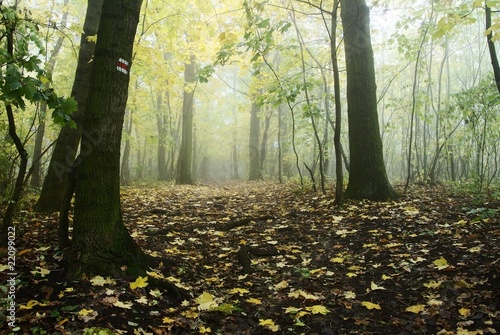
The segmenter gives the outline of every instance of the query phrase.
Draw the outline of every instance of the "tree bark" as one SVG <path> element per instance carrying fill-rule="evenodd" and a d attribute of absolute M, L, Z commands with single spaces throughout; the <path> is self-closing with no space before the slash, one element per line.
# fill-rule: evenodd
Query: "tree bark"
<path fill-rule="evenodd" d="M 185 86 L 183 98 L 182 137 L 179 155 L 176 183 L 179 184 L 193 184 L 194 182 L 192 175 L 193 136 L 193 120 L 194 98 L 194 92 L 195 88 L 191 86 L 195 83 L 195 69 L 194 56 L 191 56 L 190 61 L 185 64 L 185 71 L 184 75 L 185 81 Z"/>
<path fill-rule="evenodd" d="M 378 121 L 374 60 L 369 27 L 369 9 L 364 0 L 341 0 L 341 15 L 344 34 L 347 80 L 348 121 L 349 131 L 350 165 L 349 183 L 345 194 L 347 198 L 355 199 L 386 200 L 397 197 L 388 180 L 383 159 L 383 152 Z"/>
<path fill-rule="evenodd" d="M 89 0 L 84 25 L 84 30 L 81 36 L 78 63 L 71 94 L 78 103 L 78 110 L 71 116 L 78 126 L 75 130 L 68 125 L 62 127 L 60 132 L 52 155 L 47 174 L 44 180 L 40 196 L 34 207 L 35 211 L 46 212 L 55 212 L 59 210 L 63 200 L 68 179 L 68 175 L 73 165 L 81 135 L 83 115 L 85 111 L 90 83 L 90 72 L 93 64 L 92 59 L 94 55 L 95 43 L 87 38 L 96 35 L 101 15 L 102 4 L 104 0 Z"/>
<path fill-rule="evenodd" d="M 494 42 L 492 41 L 493 33 L 489 32 L 487 35 L 487 41 L 490 57 L 494 75 L 494 77 L 497 89 L 500 93 L 500 66 L 499 61 L 497 56 Z M 491 9 L 488 5 L 488 1 L 485 1 L 486 21 L 486 29 L 490 29 L 492 24 L 491 13 Z"/>
<path fill-rule="evenodd" d="M 251 110 L 250 126 L 249 149 L 249 157 L 250 161 L 249 170 L 249 181 L 257 180 L 261 179 L 260 160 L 259 144 L 260 132 L 260 115 L 259 115 L 261 107 L 257 103 L 252 103 Z"/>
<path fill-rule="evenodd" d="M 342 163 L 342 148 L 341 137 L 342 107 L 340 93 L 340 79 L 338 63 L 337 40 L 337 24 L 338 18 L 339 0 L 335 0 L 332 13 L 331 34 L 330 39 L 330 43 L 333 73 L 334 77 L 334 88 L 335 110 L 334 142 L 335 154 L 335 167 L 336 175 L 335 198 L 336 204 L 342 204 L 344 200 L 344 184 L 343 186 L 344 181 Z"/>
<path fill-rule="evenodd" d="M 39 114 L 39 126 L 37 130 L 33 155 L 32 175 L 30 185 L 35 188 L 39 188 L 42 183 L 42 165 L 41 161 L 43 141 L 45 133 L 45 123 L 47 107 L 47 103 L 41 103 Z M 57 57 L 63 45 L 64 37 L 60 36 L 56 41 L 47 63 L 46 70 L 48 74 L 52 77 L 52 73 L 56 63 Z M 65 10 L 62 17 L 60 26 L 65 27 L 67 23 L 68 10 Z M 65 0 L 63 5 L 67 7 L 69 0 Z"/>
<path fill-rule="evenodd" d="M 128 117 L 128 124 L 126 121 L 124 126 L 125 128 L 125 133 L 126 137 L 123 152 L 120 177 L 121 181 L 121 185 L 130 185 L 131 182 L 130 163 L 131 142 L 130 139 L 132 135 L 133 119 L 133 110 L 130 110 Z"/>
<path fill-rule="evenodd" d="M 167 132 L 166 129 L 166 121 L 164 115 L 163 92 L 157 93 L 156 106 L 157 127 L 158 135 L 158 146 L 157 150 L 158 162 L 158 181 L 164 181 L 168 180 L 168 171 L 166 157 Z"/>
<path fill-rule="evenodd" d="M 122 129 L 128 93 L 129 79 L 129 69 L 135 34 L 140 14 L 141 0 L 105 0 L 103 5 L 91 75 L 89 94 L 84 117 L 80 154 L 83 158 L 76 171 L 74 225 L 72 245 L 68 253 L 68 279 L 72 280 L 97 274 L 118 277 L 136 273 L 143 273 L 148 263 L 148 259 L 129 234 L 122 221 L 120 202 L 120 152 Z"/>

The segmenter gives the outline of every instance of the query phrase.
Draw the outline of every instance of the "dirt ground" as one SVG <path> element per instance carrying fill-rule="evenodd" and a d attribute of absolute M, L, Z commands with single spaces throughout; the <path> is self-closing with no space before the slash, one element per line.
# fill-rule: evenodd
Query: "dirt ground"
<path fill-rule="evenodd" d="M 124 188 L 122 194 L 123 216 L 130 233 L 148 254 L 173 260 L 177 265 L 155 269 L 134 281 L 116 280 L 97 276 L 80 282 L 69 282 L 65 280 L 64 251 L 57 248 L 57 215 L 35 214 L 27 207 L 19 212 L 16 230 L 16 262 L 14 270 L 7 266 L 6 250 L 1 250 L 0 287 L 4 292 L 1 302 L 0 334 L 31 334 L 295 334 L 496 334 L 500 329 L 500 212 L 498 199 L 453 194 L 442 187 L 414 189 L 397 201 L 383 203 L 350 201 L 340 208 L 334 205 L 333 196 L 301 191 L 295 186 L 257 182 L 191 186 L 147 185 Z M 182 301 L 170 300 L 167 292 L 149 283 L 153 278 L 167 280 L 188 291 L 190 297 Z M 7 296 L 13 285 L 15 290 L 15 324 L 10 323 Z M 18 275 L 14 283 L 9 281 L 12 272 Z"/>

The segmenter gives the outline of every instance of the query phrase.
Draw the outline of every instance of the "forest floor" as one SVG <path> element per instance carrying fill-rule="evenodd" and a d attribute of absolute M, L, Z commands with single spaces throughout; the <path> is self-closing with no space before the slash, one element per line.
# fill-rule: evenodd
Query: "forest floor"
<path fill-rule="evenodd" d="M 176 260 L 178 265 L 154 270 L 134 281 L 116 280 L 97 276 L 81 282 L 65 281 L 63 252 L 57 248 L 57 215 L 36 214 L 27 209 L 20 211 L 16 230 L 15 299 L 17 306 L 14 328 L 9 328 L 6 294 L 1 297 L 0 334 L 33 334 L 269 334 L 497 334 L 500 330 L 500 201 L 495 197 L 479 199 L 471 195 L 454 194 L 442 187 L 414 189 L 397 201 L 384 203 L 350 201 L 340 208 L 334 206 L 332 196 L 300 191 L 294 186 L 259 182 L 187 186 L 153 185 L 124 188 L 122 194 L 123 216 L 130 233 L 147 253 Z M 165 292 L 149 284 L 148 279 L 161 276 L 189 291 L 191 298 L 181 302 L 170 301 Z M 8 291 L 10 286 L 7 263 L 0 265 L 0 288 Z"/>

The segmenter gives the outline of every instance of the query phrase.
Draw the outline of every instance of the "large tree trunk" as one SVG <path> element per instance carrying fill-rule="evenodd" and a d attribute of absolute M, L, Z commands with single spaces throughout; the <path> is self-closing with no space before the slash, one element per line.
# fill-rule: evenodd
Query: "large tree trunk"
<path fill-rule="evenodd" d="M 343 175 L 342 160 L 341 128 L 342 119 L 341 108 L 342 110 L 340 91 L 340 79 L 338 63 L 337 42 L 337 28 L 339 0 L 335 0 L 333 5 L 330 42 L 333 73 L 334 77 L 334 88 L 335 110 L 334 142 L 335 154 L 335 169 L 336 173 L 335 200 L 336 204 L 342 204 L 344 200 L 343 187 L 344 179 Z"/>
<path fill-rule="evenodd" d="M 250 165 L 249 168 L 249 181 L 261 179 L 260 160 L 259 144 L 260 136 L 260 112 L 261 106 L 255 103 L 252 103 L 251 112 L 250 127 L 249 150 Z"/>
<path fill-rule="evenodd" d="M 166 122 L 164 114 L 163 92 L 157 92 L 156 113 L 157 120 L 158 142 L 157 154 L 158 158 L 158 180 L 163 181 L 168 180 L 168 171 L 166 157 L 167 132 L 166 129 Z"/>
<path fill-rule="evenodd" d="M 194 89 L 193 84 L 195 81 L 195 69 L 194 56 L 191 56 L 190 62 L 185 64 L 185 71 L 184 75 L 185 79 L 185 86 L 183 100 L 182 132 L 182 137 L 179 155 L 176 183 L 179 184 L 193 184 L 192 171 L 193 139 L 193 117 Z"/>
<path fill-rule="evenodd" d="M 500 66 L 498 58 L 496 52 L 495 44 L 492 40 L 493 36 L 493 32 L 490 31 L 487 35 L 487 43 L 489 52 L 496 85 L 498 91 L 500 92 Z M 488 1 L 485 1 L 485 6 L 486 14 L 485 12 L 486 20 L 486 30 L 490 29 L 492 24 L 491 13 L 491 9 L 488 5 Z"/>
<path fill-rule="evenodd" d="M 125 111 L 128 93 L 129 77 L 127 62 L 131 60 L 134 40 L 141 4 L 141 0 L 105 0 L 102 10 L 102 14 L 91 74 L 91 84 L 84 119 L 80 154 L 83 158 L 76 170 L 75 200 L 73 240 L 68 255 L 68 279 L 75 279 L 96 274 L 115 276 L 122 276 L 128 273 L 142 272 L 147 265 L 147 258 L 129 234 L 122 221 L 120 203 L 120 145 Z"/>
<path fill-rule="evenodd" d="M 43 150 L 43 141 L 45 133 L 45 124 L 47 105 L 45 102 L 40 104 L 39 119 L 39 126 L 37 130 L 33 154 L 33 158 L 31 184 L 32 187 L 39 188 L 42 183 L 42 165 L 41 158 Z M 57 57 L 63 45 L 64 37 L 60 36 L 56 41 L 47 63 L 46 69 L 47 73 L 51 76 L 56 63 Z M 65 10 L 62 17 L 60 26 L 65 27 L 67 23 L 68 10 Z M 67 7 L 69 0 L 65 0 L 63 5 Z"/>
<path fill-rule="evenodd" d="M 78 110 L 71 116 L 76 123 L 78 128 L 74 129 L 67 125 L 62 128 L 59 135 L 52 155 L 47 174 L 45 178 L 40 196 L 35 206 L 35 210 L 43 212 L 55 212 L 59 210 L 64 198 L 65 190 L 68 183 L 68 175 L 75 159 L 82 128 L 81 124 L 86 105 L 90 83 L 90 72 L 93 64 L 92 59 L 94 55 L 95 43 L 87 38 L 97 35 L 102 6 L 104 0 L 89 0 L 84 25 L 84 30 L 81 36 L 78 63 L 71 94 L 78 103 Z"/>
<path fill-rule="evenodd" d="M 341 0 L 341 15 L 344 34 L 347 80 L 348 121 L 349 131 L 350 165 L 349 183 L 345 194 L 347 198 L 356 199 L 385 200 L 397 197 L 388 180 L 383 159 L 382 143 L 379 130 L 377 107 L 375 75 L 373 53 L 371 42 L 369 24 L 369 9 L 364 0 Z"/>

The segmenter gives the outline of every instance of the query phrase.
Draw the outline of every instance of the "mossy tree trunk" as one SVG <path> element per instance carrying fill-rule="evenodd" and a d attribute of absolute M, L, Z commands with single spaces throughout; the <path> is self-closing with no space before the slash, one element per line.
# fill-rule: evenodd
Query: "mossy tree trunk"
<path fill-rule="evenodd" d="M 348 125 L 349 131 L 350 164 L 349 181 L 345 196 L 352 199 L 387 200 L 397 196 L 388 180 L 383 157 L 383 151 L 378 122 L 374 60 L 370 34 L 370 28 L 369 9 L 364 0 L 341 0 L 341 14 L 344 36 L 347 78 Z"/>
<path fill-rule="evenodd" d="M 122 276 L 133 271 L 140 273 L 147 264 L 147 258 L 129 234 L 122 220 L 120 204 L 120 145 L 129 84 L 129 69 L 136 29 L 138 23 L 141 4 L 141 0 L 105 0 L 103 5 L 91 75 L 91 83 L 84 118 L 80 155 L 82 159 L 76 171 L 75 200 L 73 239 L 68 255 L 68 279 L 76 279 L 97 274 L 103 275 Z"/>

